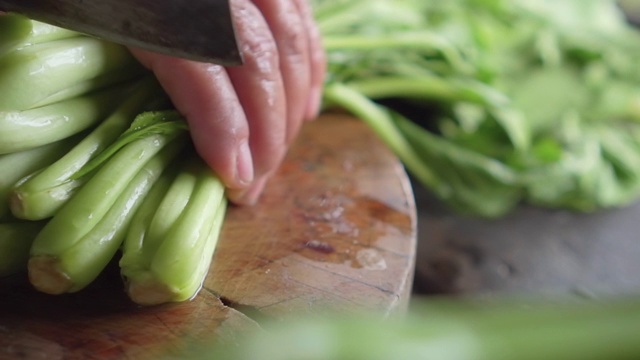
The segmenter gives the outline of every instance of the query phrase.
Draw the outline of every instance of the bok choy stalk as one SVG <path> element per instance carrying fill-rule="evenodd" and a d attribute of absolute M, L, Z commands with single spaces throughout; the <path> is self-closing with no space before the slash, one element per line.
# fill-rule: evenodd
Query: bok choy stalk
<path fill-rule="evenodd" d="M 22 15 L 11 13 L 0 16 L 0 57 L 19 47 L 50 41 L 72 37 L 81 36 L 80 33 L 55 26 L 35 21 L 32 21 L 28 18 Z"/>
<path fill-rule="evenodd" d="M 168 98 L 154 78 L 138 64 L 125 47 L 45 24 L 14 14 L 0 16 L 0 93 L 6 94 L 0 100 L 0 168 L 3 173 L 0 190 L 2 224 L 1 255 L 12 256 L 12 261 L 1 257 L 3 274 L 28 269 L 29 280 L 36 289 L 46 293 L 57 294 L 79 291 L 92 282 L 116 255 L 128 233 L 131 240 L 139 228 L 145 231 L 140 248 L 127 240 L 122 263 L 128 293 L 135 302 L 147 304 L 186 300 L 198 293 L 211 261 L 226 209 L 223 185 L 188 144 L 185 120 L 176 111 L 144 111 L 172 108 Z M 193 187 L 183 188 L 184 178 L 193 180 Z M 178 163 L 178 155 L 188 163 L 185 167 Z M 14 235 L 24 227 L 23 237 Z"/>
<path fill-rule="evenodd" d="M 122 90 L 117 88 L 108 88 L 103 90 L 36 108 L 19 111 L 0 111 L 0 131 L 5 137 L 0 145 L 0 155 L 29 149 L 61 140 L 79 133 L 97 124 L 105 118 L 121 99 Z"/>
<path fill-rule="evenodd" d="M 20 180 L 58 160 L 62 156 L 79 141 L 78 137 L 72 137 L 56 142 L 48 144 L 32 149 L 0 155 L 0 186 L 0 219 L 8 217 L 10 212 L 9 203 L 9 197 L 11 193 L 20 181 Z"/>
<path fill-rule="evenodd" d="M 0 99 L 0 111 L 21 111 L 35 108 L 72 98 L 100 87 L 136 77 L 140 74 L 141 67 L 124 47 L 87 36 L 79 36 L 26 45 L 15 49 L 0 58 L 0 91 L 3 95 Z"/>
<path fill-rule="evenodd" d="M 459 212 L 491 217 L 501 216 L 523 202 L 544 206 L 586 211 L 626 205 L 640 197 L 640 74 L 640 33 L 626 22 L 624 16 L 613 0 L 518 1 L 471 0 L 432 1 L 408 0 L 313 0 L 314 12 L 323 36 L 329 64 L 324 108 L 339 107 L 353 113 L 369 124 L 396 153 L 414 178 Z"/>
<path fill-rule="evenodd" d="M 84 167 L 85 171 L 96 169 L 96 174 L 59 210 L 38 235 L 31 246 L 28 267 L 30 281 L 35 288 L 43 292 L 54 294 L 79 291 L 90 283 L 98 276 L 113 257 L 120 246 L 129 223 L 137 208 L 160 175 L 168 167 L 186 142 L 186 126 L 182 118 L 172 112 L 154 113 L 143 113 L 134 120 L 132 127 L 98 157 Z"/>
<path fill-rule="evenodd" d="M 63 204 L 70 199 L 77 190 L 81 186 L 91 177 L 91 173 L 79 176 L 80 172 L 84 166 L 108 147 L 130 126 L 133 119 L 151 103 L 164 96 L 160 87 L 152 77 L 137 83 L 132 90 L 116 88 L 113 91 L 119 91 L 129 95 L 127 99 L 112 108 L 112 113 L 89 133 L 85 135 L 79 143 L 67 153 L 38 172 L 33 174 L 16 184 L 15 188 L 12 192 L 10 202 L 13 215 L 19 218 L 31 220 L 38 220 L 48 218 L 54 215 Z"/>
<path fill-rule="evenodd" d="M 25 271 L 29 255 L 30 248 L 33 241 L 44 225 L 44 222 L 26 221 L 14 221 L 0 222 L 0 277 L 11 275 L 15 273 Z"/>
<path fill-rule="evenodd" d="M 50 294 L 77 292 L 90 284 L 117 255 L 126 237 L 121 264 L 127 291 L 133 301 L 144 305 L 189 299 L 197 294 L 207 273 L 218 238 L 226 208 L 223 185 L 189 145 L 184 118 L 175 111 L 147 111 L 172 108 L 168 98 L 154 78 L 136 62 L 124 47 L 44 24 L 13 14 L 0 17 L 0 92 L 7 95 L 0 99 L 0 167 L 3 175 L 1 180 L 0 269 L 3 275 L 27 269 L 30 283 L 38 290 Z M 143 231 L 139 248 L 135 242 L 136 231 Z M 185 179 L 191 179 L 193 186 L 184 188 Z M 44 71 L 32 73 L 36 68 Z"/>
<path fill-rule="evenodd" d="M 208 271 L 220 233 L 226 209 L 226 200 L 222 183 L 201 159 L 192 154 L 189 161 L 178 170 L 177 174 L 170 174 L 154 188 L 137 213 L 124 241 L 120 263 L 121 273 L 125 281 L 126 292 L 134 302 L 144 305 L 150 305 L 187 300 L 195 296 L 200 289 Z"/>
<path fill-rule="evenodd" d="M 34 21 L 20 15 L 9 14 L 0 16 L 0 104 L 0 155 L 32 148 L 63 139 L 94 126 L 108 115 L 125 94 L 121 85 L 141 77 L 145 72 L 142 67 L 124 47 L 53 26 Z"/>

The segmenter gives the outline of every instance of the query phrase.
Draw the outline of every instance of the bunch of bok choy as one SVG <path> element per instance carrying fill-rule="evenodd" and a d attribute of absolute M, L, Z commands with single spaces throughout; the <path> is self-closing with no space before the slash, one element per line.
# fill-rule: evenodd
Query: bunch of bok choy
<path fill-rule="evenodd" d="M 0 175 L 0 276 L 27 271 L 29 280 L 36 289 L 49 294 L 58 294 L 80 291 L 94 281 L 115 257 L 121 255 L 120 265 L 127 292 L 133 301 L 145 305 L 190 299 L 199 291 L 214 252 L 226 206 L 223 185 L 196 154 L 189 140 L 186 122 L 173 108 L 157 82 L 131 55 L 125 47 L 32 20 L 15 14 L 0 15 Z M 166 206 L 156 206 L 164 199 L 179 198 Z"/>

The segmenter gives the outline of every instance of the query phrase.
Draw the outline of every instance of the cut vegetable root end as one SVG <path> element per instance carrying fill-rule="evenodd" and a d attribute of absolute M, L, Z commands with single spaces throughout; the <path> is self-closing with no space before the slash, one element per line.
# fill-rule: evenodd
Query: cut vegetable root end
<path fill-rule="evenodd" d="M 74 284 L 72 280 L 61 267 L 59 259 L 52 256 L 42 255 L 30 258 L 28 264 L 28 273 L 29 281 L 35 289 L 41 292 L 53 295 L 58 295 L 66 293 L 73 288 Z"/>
<path fill-rule="evenodd" d="M 140 275 L 135 281 L 125 280 L 125 291 L 130 299 L 137 304 L 148 306 L 158 305 L 177 301 L 177 297 L 176 292 L 164 283 L 158 280 L 151 274 Z"/>

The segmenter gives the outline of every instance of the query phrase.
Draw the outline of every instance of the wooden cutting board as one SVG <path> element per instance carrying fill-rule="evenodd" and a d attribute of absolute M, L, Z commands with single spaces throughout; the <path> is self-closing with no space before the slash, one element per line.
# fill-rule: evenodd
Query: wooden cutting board
<path fill-rule="evenodd" d="M 76 294 L 53 296 L 37 293 L 27 285 L 23 277 L 0 280 L 0 359 L 153 359 L 168 352 L 175 353 L 191 340 L 221 337 L 234 337 L 266 320 L 330 310 L 367 309 L 385 314 L 402 310 L 408 301 L 412 281 L 416 240 L 416 212 L 411 185 L 400 163 L 364 124 L 344 115 L 328 114 L 306 125 L 279 171 L 268 185 L 258 205 L 250 208 L 230 207 L 210 271 L 200 294 L 192 301 L 153 307 L 136 307 L 124 295 L 116 266 L 112 266 L 90 287 Z"/>

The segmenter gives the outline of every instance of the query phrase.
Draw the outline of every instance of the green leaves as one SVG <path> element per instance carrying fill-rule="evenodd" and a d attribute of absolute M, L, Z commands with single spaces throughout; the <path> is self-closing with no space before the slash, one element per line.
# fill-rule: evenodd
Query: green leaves
<path fill-rule="evenodd" d="M 329 61 L 329 78 L 325 94 L 326 106 L 339 106 L 362 118 L 371 115 L 375 120 L 365 119 L 398 155 L 416 178 L 456 209 L 483 216 L 501 216 L 523 201 L 540 205 L 586 211 L 627 204 L 640 196 L 639 130 L 640 106 L 640 33 L 630 26 L 613 0 L 576 0 L 552 1 L 454 0 L 450 1 L 386 0 L 339 2 L 316 0 L 314 4 L 317 18 L 324 35 Z M 374 105 L 384 107 L 374 112 L 361 111 Z"/>

